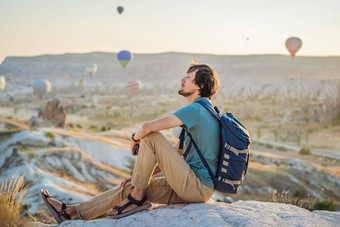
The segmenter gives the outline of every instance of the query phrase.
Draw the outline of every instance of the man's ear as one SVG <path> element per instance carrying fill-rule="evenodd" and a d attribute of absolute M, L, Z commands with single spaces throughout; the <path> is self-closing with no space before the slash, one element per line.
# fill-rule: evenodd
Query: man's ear
<path fill-rule="evenodd" d="M 204 84 L 203 87 L 198 86 L 200 85 L 195 84 L 195 85 L 198 90 L 204 87 Z"/>

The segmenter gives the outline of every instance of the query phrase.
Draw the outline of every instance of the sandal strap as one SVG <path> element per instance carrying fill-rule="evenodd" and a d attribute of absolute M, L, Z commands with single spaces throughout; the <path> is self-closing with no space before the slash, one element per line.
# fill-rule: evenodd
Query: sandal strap
<path fill-rule="evenodd" d="M 128 196 L 129 197 L 127 197 L 130 202 L 138 206 L 142 206 L 143 204 L 147 199 L 146 194 L 142 200 L 137 200 L 132 197 L 130 193 Z"/>
<path fill-rule="evenodd" d="M 71 220 L 72 219 L 66 212 L 65 210 L 64 212 L 60 212 L 59 211 L 58 216 L 64 216 L 67 220 Z"/>
<path fill-rule="evenodd" d="M 68 220 L 69 220 L 73 219 L 66 213 L 66 207 L 67 207 L 65 203 L 62 203 L 62 207 L 61 212 L 57 212 L 57 215 L 60 216 L 62 215 L 63 216 Z"/>
<path fill-rule="evenodd" d="M 133 204 L 138 206 L 142 206 L 147 199 L 146 195 L 142 200 L 137 200 L 132 197 L 130 193 L 127 198 L 129 200 L 125 205 L 121 206 L 115 206 L 111 209 L 114 209 L 118 211 L 118 214 L 122 214 L 122 211 L 126 208 Z"/>
<path fill-rule="evenodd" d="M 62 203 L 62 207 L 61 210 L 62 212 L 66 210 L 66 204 L 64 203 Z"/>
<path fill-rule="evenodd" d="M 121 206 L 116 206 L 112 209 L 116 209 L 118 212 L 118 214 L 122 214 L 122 212 L 123 210 L 131 205 L 133 205 L 133 203 L 129 201 L 129 203 L 128 201 L 125 205 Z"/>

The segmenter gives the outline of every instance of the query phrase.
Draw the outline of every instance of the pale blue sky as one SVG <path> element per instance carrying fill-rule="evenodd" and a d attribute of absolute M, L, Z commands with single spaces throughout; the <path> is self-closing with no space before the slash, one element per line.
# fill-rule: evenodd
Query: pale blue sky
<path fill-rule="evenodd" d="M 303 46 L 297 55 L 312 56 L 340 56 L 340 0 L 237 0 L 94 0 L 0 0 L 0 62 L 7 56 L 28 56 L 44 54 L 75 53 L 81 53 L 97 51 L 115 52 L 125 49 L 137 53 L 169 52 L 167 51 L 242 55 L 253 54 L 266 54 L 271 53 L 288 54 L 284 44 L 287 37 L 298 36 L 303 40 Z M 120 16 L 115 8 L 120 5 L 126 8 Z"/>

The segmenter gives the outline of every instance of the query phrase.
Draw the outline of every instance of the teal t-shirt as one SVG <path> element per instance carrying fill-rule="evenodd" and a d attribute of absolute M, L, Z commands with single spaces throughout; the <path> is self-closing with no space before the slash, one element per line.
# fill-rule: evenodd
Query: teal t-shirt
<path fill-rule="evenodd" d="M 193 103 L 186 106 L 180 109 L 173 113 L 176 116 L 181 120 L 192 136 L 207 162 L 214 175 L 216 174 L 218 162 L 220 147 L 220 127 L 219 123 L 204 107 L 200 105 L 197 101 L 202 101 L 207 102 L 211 107 L 212 104 L 209 98 L 205 97 L 201 97 L 196 99 Z M 185 160 L 189 164 L 191 168 L 202 183 L 211 188 L 214 188 L 213 182 L 210 176 L 208 171 L 202 162 L 193 145 L 192 144 L 190 151 Z M 190 142 L 190 137 L 185 134 L 185 148 L 187 148 Z"/>

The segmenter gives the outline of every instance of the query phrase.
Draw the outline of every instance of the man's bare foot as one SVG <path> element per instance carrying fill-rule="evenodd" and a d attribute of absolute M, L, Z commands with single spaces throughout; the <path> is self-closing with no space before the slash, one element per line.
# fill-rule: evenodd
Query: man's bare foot
<path fill-rule="evenodd" d="M 48 192 L 45 188 L 45 190 L 41 190 L 42 193 L 48 197 L 46 198 L 48 202 L 57 212 L 61 212 L 62 210 L 62 203 L 60 201 L 53 199 L 55 198 L 49 197 L 48 198 L 49 194 Z M 66 211 L 65 209 L 66 214 L 70 216 L 72 218 L 76 216 L 77 216 L 76 210 L 74 205 L 66 205 Z M 60 218 L 64 221 L 68 220 L 64 215 L 60 215 Z"/>

